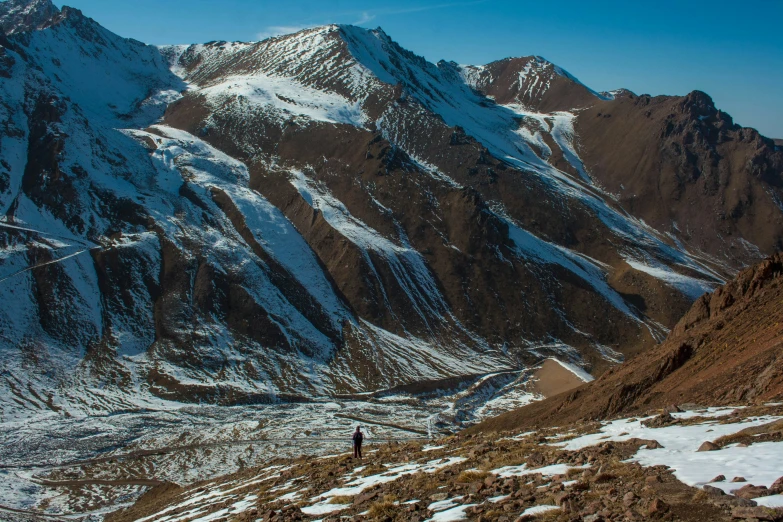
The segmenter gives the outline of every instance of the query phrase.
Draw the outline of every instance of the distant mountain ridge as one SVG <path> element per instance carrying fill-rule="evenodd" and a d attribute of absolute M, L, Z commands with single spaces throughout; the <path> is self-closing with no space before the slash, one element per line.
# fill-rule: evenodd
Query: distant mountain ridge
<path fill-rule="evenodd" d="M 252 43 L 222 43 L 156 48 L 116 36 L 74 8 L 59 10 L 47 0 L 0 2 L 0 22 L 6 34 L 0 56 L 2 255 L 0 295 L 10 306 L 0 311 L 4 418 L 47 409 L 81 412 L 134 408 L 166 400 L 232 404 L 360 392 L 426 380 L 519 368 L 551 355 L 598 372 L 660 340 L 698 296 L 730 277 L 737 269 L 783 246 L 783 152 L 753 130 L 738 128 L 698 92 L 683 98 L 651 98 L 624 92 L 597 94 L 555 65 L 537 57 L 510 59 L 479 67 L 427 61 L 398 46 L 384 31 L 332 25 Z"/>

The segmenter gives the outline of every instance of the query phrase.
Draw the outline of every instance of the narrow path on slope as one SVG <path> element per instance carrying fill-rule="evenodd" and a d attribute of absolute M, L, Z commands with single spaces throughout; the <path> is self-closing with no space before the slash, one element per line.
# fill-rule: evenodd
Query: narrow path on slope
<path fill-rule="evenodd" d="M 178 446 L 163 447 L 158 449 L 140 450 L 128 453 L 88 459 L 70 461 L 58 464 L 23 463 L 14 465 L 0 464 L 0 469 L 34 469 L 45 471 L 98 464 L 107 462 L 141 458 L 151 456 L 163 455 L 185 451 L 238 445 L 271 443 L 278 444 L 300 444 L 314 442 L 343 442 L 349 447 L 351 442 L 348 438 L 317 438 L 313 437 L 291 438 L 278 437 L 280 438 L 252 439 L 244 439 L 240 440 Z M 426 441 L 430 439 L 424 435 L 419 437 L 401 437 L 371 438 L 365 439 L 366 443 L 371 444 L 375 442 L 390 442 L 397 441 L 401 442 L 415 440 Z"/>
<path fill-rule="evenodd" d="M 152 487 L 164 484 L 165 481 L 150 479 L 79 479 L 59 480 L 37 479 L 31 479 L 32 482 L 41 485 L 55 487 L 83 486 L 88 485 L 123 486 L 147 486 Z"/>
<path fill-rule="evenodd" d="M 363 424 L 387 427 L 418 434 L 423 436 L 425 438 L 429 438 L 429 433 L 426 431 L 402 426 L 397 424 L 372 421 L 359 417 L 346 414 L 335 414 L 334 416 L 359 422 Z M 413 437 L 417 439 L 421 437 Z M 379 440 L 378 438 L 373 440 Z M 404 438 L 399 440 L 405 440 Z"/>
<path fill-rule="evenodd" d="M 29 228 L 13 225 L 4 220 L 0 219 L 0 227 L 21 232 L 24 232 L 66 240 L 70 242 L 78 243 L 85 247 L 92 248 L 96 246 L 95 244 L 76 237 L 62 235 L 49 232 L 41 231 Z"/>
<path fill-rule="evenodd" d="M 19 270 L 4 277 L 0 279 L 0 283 L 26 272 L 49 265 L 59 263 L 71 258 L 93 250 L 103 249 L 105 247 L 99 246 L 91 248 L 81 250 L 58 259 L 42 263 L 24 268 Z"/>
<path fill-rule="evenodd" d="M 33 517 L 29 520 L 43 519 L 48 520 L 82 520 L 97 512 L 89 512 L 81 514 L 48 514 L 41 512 L 18 509 L 3 505 L 0 505 L 0 512 L 6 512 Z"/>

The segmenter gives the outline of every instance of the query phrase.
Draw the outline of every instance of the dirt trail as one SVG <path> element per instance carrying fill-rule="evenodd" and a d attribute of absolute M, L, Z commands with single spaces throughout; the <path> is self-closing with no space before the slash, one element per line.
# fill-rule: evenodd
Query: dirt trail
<path fill-rule="evenodd" d="M 313 437 L 291 438 L 278 437 L 280 438 L 252 439 L 244 439 L 240 440 L 166 447 L 147 450 L 140 450 L 128 453 L 90 459 L 69 461 L 64 463 L 48 465 L 39 463 L 25 463 L 13 465 L 0 464 L 0 469 L 35 469 L 43 471 L 98 464 L 107 462 L 141 458 L 151 456 L 164 455 L 179 452 L 236 445 L 269 443 L 280 444 L 298 444 L 314 442 L 344 442 L 350 446 L 350 438 L 317 438 Z M 365 438 L 366 443 L 395 441 L 400 442 L 419 440 L 430 440 L 426 437 L 388 437 L 384 438 Z M 426 433 L 413 431 L 417 433 Z"/>
<path fill-rule="evenodd" d="M 368 420 L 358 417 L 345 414 L 335 414 L 335 417 L 338 417 L 356 421 L 366 425 L 370 425 L 387 427 L 418 434 L 423 436 L 428 439 L 429 435 L 428 431 L 413 429 L 415 428 L 406 427 L 392 423 L 386 423 Z M 410 438 L 388 439 L 391 440 L 409 440 L 423 437 L 412 437 Z"/>
<path fill-rule="evenodd" d="M 147 486 L 154 487 L 165 483 L 164 481 L 149 479 L 83 479 L 61 480 L 34 479 L 33 482 L 43 485 L 53 487 L 67 487 L 91 485 L 124 486 L 128 485 L 139 486 Z"/>

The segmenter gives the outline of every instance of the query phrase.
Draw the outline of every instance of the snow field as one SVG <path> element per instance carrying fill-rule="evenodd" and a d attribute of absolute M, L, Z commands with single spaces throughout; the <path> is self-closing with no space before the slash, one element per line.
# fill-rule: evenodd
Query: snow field
<path fill-rule="evenodd" d="M 631 460 L 647 466 L 665 465 L 672 469 L 676 477 L 685 484 L 697 487 L 707 484 L 721 489 L 728 493 L 745 485 L 731 482 L 709 483 L 712 478 L 722 474 L 730 481 L 734 477 L 744 477 L 748 484 L 768 487 L 783 474 L 783 442 L 762 442 L 743 447 L 731 444 L 716 451 L 696 452 L 704 441 L 713 441 L 721 437 L 734 434 L 746 428 L 760 426 L 783 418 L 771 416 L 757 417 L 727 424 L 719 424 L 718 419 L 731 413 L 732 408 L 710 408 L 706 414 L 716 419 L 693 425 L 676 425 L 658 428 L 647 428 L 640 423 L 645 419 L 630 420 L 622 419 L 606 423 L 598 433 L 581 436 L 557 445 L 567 450 L 577 450 L 606 441 L 624 441 L 633 438 L 657 440 L 664 447 L 656 449 L 641 448 Z M 675 418 L 694 418 L 694 412 L 672 413 Z"/>

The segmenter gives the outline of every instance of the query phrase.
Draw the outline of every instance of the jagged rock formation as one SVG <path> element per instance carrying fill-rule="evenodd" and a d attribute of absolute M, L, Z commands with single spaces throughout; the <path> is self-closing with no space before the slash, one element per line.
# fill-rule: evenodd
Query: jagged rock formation
<path fill-rule="evenodd" d="M 2 21 L 0 25 L 3 31 L 6 35 L 31 31 L 44 28 L 54 21 L 55 17 L 59 14 L 59 10 L 52 4 L 50 0 L 32 0 L 24 2 L 14 1 L 0 3 L 0 18 Z"/>
<path fill-rule="evenodd" d="M 331 25 L 254 43 L 217 42 L 160 49 L 118 37 L 73 8 L 56 9 L 49 1 L 8 0 L 0 5 L 4 32 L 0 58 L 0 205 L 3 215 L 0 297 L 9 305 L 0 310 L 3 415 L 50 409 L 105 411 L 151 404 L 160 399 L 231 404 L 354 392 L 458 375 L 471 375 L 524 366 L 551 354 L 597 372 L 657 342 L 697 297 L 721 282 L 737 268 L 781 245 L 781 151 L 748 129 L 737 129 L 697 94 L 672 102 L 683 110 L 665 121 L 668 134 L 659 137 L 629 108 L 627 118 L 642 141 L 656 138 L 640 159 L 632 176 L 654 186 L 658 176 L 682 176 L 697 166 L 706 173 L 681 188 L 691 199 L 708 185 L 728 238 L 708 241 L 713 222 L 682 206 L 665 215 L 612 193 L 626 166 L 594 144 L 592 134 L 626 132 L 627 128 L 592 128 L 595 112 L 637 104 L 629 93 L 597 94 L 542 58 L 512 59 L 477 68 L 428 62 L 395 44 L 383 31 Z M 684 144 L 685 163 L 670 159 L 679 142 Z M 665 207 L 674 197 L 663 191 L 655 208 Z M 748 189 L 738 194 L 735 181 Z"/>
<path fill-rule="evenodd" d="M 476 431 L 513 429 L 534 425 L 560 425 L 577 420 L 601 420 L 622 415 L 631 415 L 650 410 L 683 403 L 721 405 L 766 402 L 783 398 L 783 254 L 776 255 L 742 272 L 731 282 L 699 298 L 676 326 L 665 342 L 608 371 L 600 378 L 575 390 L 487 421 L 469 429 Z"/>

